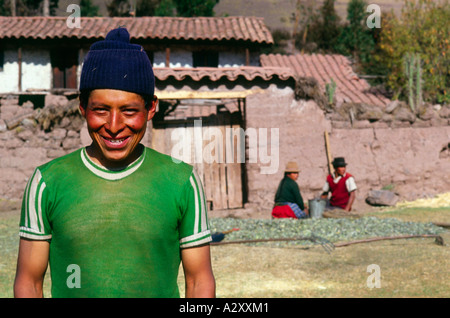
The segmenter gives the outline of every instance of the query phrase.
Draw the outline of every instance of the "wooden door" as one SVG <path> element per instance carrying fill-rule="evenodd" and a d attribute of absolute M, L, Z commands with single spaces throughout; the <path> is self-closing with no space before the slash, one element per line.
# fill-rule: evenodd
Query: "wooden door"
<path fill-rule="evenodd" d="M 206 199 L 210 209 L 215 210 L 239 208 L 243 207 L 243 181 L 242 174 L 245 164 L 239 155 L 238 147 L 245 146 L 245 138 L 239 133 L 242 129 L 235 117 L 226 111 L 201 120 L 200 125 L 192 120 L 178 121 L 174 123 L 167 122 L 154 125 L 152 133 L 152 147 L 156 150 L 193 165 L 202 181 L 204 186 Z"/>
<path fill-rule="evenodd" d="M 57 50 L 51 50 L 51 60 L 53 80 L 53 88 L 64 88 L 77 89 L 77 76 L 78 54 L 78 50 L 74 49 L 61 49 Z"/>

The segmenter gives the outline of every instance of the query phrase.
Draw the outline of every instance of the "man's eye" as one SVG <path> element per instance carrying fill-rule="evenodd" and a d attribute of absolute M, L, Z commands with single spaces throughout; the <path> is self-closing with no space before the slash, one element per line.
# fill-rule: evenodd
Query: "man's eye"
<path fill-rule="evenodd" d="M 97 113 L 106 113 L 107 111 L 107 109 L 103 108 L 94 108 L 93 111 Z"/>

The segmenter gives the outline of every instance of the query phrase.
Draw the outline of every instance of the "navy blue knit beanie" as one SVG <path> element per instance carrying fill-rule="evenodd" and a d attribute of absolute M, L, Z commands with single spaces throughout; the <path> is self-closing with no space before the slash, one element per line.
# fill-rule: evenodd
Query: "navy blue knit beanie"
<path fill-rule="evenodd" d="M 144 49 L 139 45 L 130 43 L 130 36 L 126 28 L 118 28 L 109 32 L 104 40 L 96 42 L 91 46 L 83 64 L 80 81 L 80 91 L 98 89 L 114 89 L 153 96 L 155 81 L 151 63 Z"/>

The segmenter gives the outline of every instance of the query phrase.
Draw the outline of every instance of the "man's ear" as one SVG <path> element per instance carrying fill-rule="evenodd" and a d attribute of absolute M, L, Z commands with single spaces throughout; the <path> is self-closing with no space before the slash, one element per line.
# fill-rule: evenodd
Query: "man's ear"
<path fill-rule="evenodd" d="M 148 119 L 146 120 L 150 121 L 154 116 L 155 115 L 158 103 L 159 102 L 157 97 L 156 94 L 151 102 L 151 103 L 148 114 Z"/>
<path fill-rule="evenodd" d="M 79 110 L 82 116 L 85 118 L 86 116 L 85 117 L 86 111 L 85 109 L 81 104 L 80 102 L 79 109 Z"/>

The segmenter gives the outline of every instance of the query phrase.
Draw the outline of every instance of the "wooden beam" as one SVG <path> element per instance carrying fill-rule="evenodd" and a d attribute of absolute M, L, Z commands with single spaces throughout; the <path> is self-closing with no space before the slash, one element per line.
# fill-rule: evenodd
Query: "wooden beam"
<path fill-rule="evenodd" d="M 245 64 L 246 66 L 250 66 L 250 53 L 249 48 L 246 48 L 245 51 Z"/>
<path fill-rule="evenodd" d="M 201 92 L 203 91 L 186 91 L 182 90 L 176 91 L 155 91 L 155 95 L 161 100 L 166 99 L 228 99 L 245 98 L 250 95 L 264 92 L 264 89 L 254 89 L 239 91 L 215 92 L 207 91 Z"/>
<path fill-rule="evenodd" d="M 329 174 L 333 176 L 334 178 L 334 168 L 332 164 L 332 159 L 330 146 L 329 139 L 328 131 L 326 131 L 324 132 L 325 142 L 326 152 L 328 164 L 328 168 Z"/>
<path fill-rule="evenodd" d="M 165 51 L 166 54 L 165 59 L 166 57 L 165 63 L 165 67 L 170 67 L 170 49 L 168 46 Z"/>
<path fill-rule="evenodd" d="M 18 49 L 18 91 L 21 92 L 22 90 L 22 47 L 19 46 Z"/>

